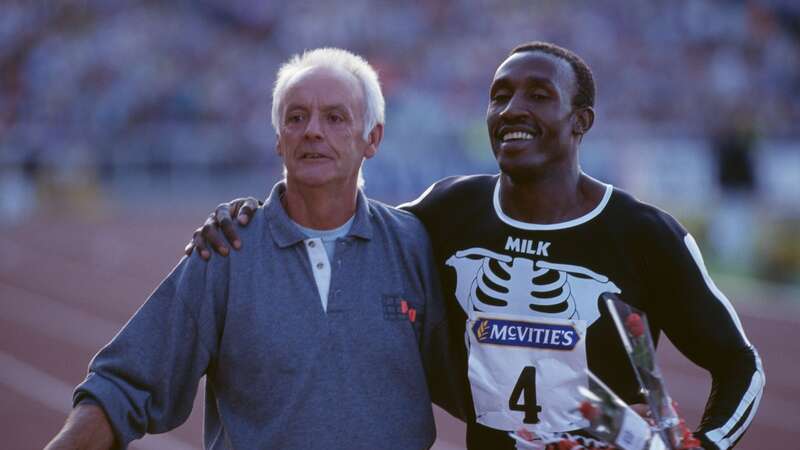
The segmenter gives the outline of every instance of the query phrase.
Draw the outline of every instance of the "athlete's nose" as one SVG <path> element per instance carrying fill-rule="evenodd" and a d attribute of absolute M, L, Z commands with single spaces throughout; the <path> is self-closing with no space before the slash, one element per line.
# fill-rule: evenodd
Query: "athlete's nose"
<path fill-rule="evenodd" d="M 513 122 L 524 118 L 530 116 L 530 112 L 523 105 L 523 99 L 521 94 L 514 94 L 502 110 L 500 111 L 499 116 L 503 121 Z"/>

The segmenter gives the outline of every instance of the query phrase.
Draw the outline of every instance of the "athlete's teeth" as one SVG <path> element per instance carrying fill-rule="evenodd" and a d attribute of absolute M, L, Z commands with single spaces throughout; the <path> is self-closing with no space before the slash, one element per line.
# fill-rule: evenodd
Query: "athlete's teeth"
<path fill-rule="evenodd" d="M 515 132 L 509 133 L 503 136 L 503 141 L 506 141 L 516 139 L 533 139 L 533 135 L 530 134 L 525 132 L 517 131 L 519 132 Z"/>

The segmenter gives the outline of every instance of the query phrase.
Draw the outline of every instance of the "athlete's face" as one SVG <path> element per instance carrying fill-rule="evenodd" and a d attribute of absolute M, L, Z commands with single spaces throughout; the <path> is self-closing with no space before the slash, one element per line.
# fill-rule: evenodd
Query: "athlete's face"
<path fill-rule="evenodd" d="M 523 179 L 540 176 L 547 170 L 552 170 L 562 165 L 577 164 L 575 152 L 578 137 L 575 133 L 573 108 L 571 103 L 576 91 L 575 73 L 568 62 L 560 58 L 539 51 L 524 51 L 509 56 L 496 71 L 490 90 L 490 99 L 487 112 L 487 125 L 493 151 L 502 172 L 514 178 Z"/>
<path fill-rule="evenodd" d="M 364 98 L 360 84 L 352 74 L 328 68 L 311 68 L 297 74 L 289 83 L 280 104 L 281 117 L 280 130 L 277 142 L 277 152 L 283 158 L 288 183 L 316 187 L 344 183 L 356 183 L 360 167 L 364 159 L 372 157 L 377 151 L 382 129 L 378 124 L 366 141 L 363 137 Z"/>

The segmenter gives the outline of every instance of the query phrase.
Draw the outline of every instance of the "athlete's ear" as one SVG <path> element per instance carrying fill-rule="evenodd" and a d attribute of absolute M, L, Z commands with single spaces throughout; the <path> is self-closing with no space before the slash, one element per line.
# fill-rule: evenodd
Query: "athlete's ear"
<path fill-rule="evenodd" d="M 595 116 L 595 113 L 592 107 L 585 107 L 578 108 L 574 111 L 572 123 L 572 130 L 573 134 L 581 137 L 590 130 L 593 124 Z"/>
<path fill-rule="evenodd" d="M 276 133 L 275 148 L 276 154 L 280 155 L 278 156 L 283 156 L 280 144 L 280 135 Z"/>

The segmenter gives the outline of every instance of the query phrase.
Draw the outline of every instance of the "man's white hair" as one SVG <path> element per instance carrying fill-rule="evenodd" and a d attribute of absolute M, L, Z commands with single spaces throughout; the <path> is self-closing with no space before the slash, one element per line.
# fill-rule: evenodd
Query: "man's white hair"
<path fill-rule="evenodd" d="M 363 113 L 363 137 L 366 141 L 369 134 L 376 124 L 384 124 L 385 118 L 385 101 L 381 89 L 377 73 L 365 59 L 348 51 L 337 48 L 319 48 L 294 55 L 291 59 L 280 67 L 273 90 L 271 118 L 274 129 L 280 134 L 281 119 L 280 114 L 281 103 L 290 80 L 298 73 L 305 69 L 315 67 L 324 67 L 343 70 L 355 76 L 362 88 L 365 106 Z"/>

